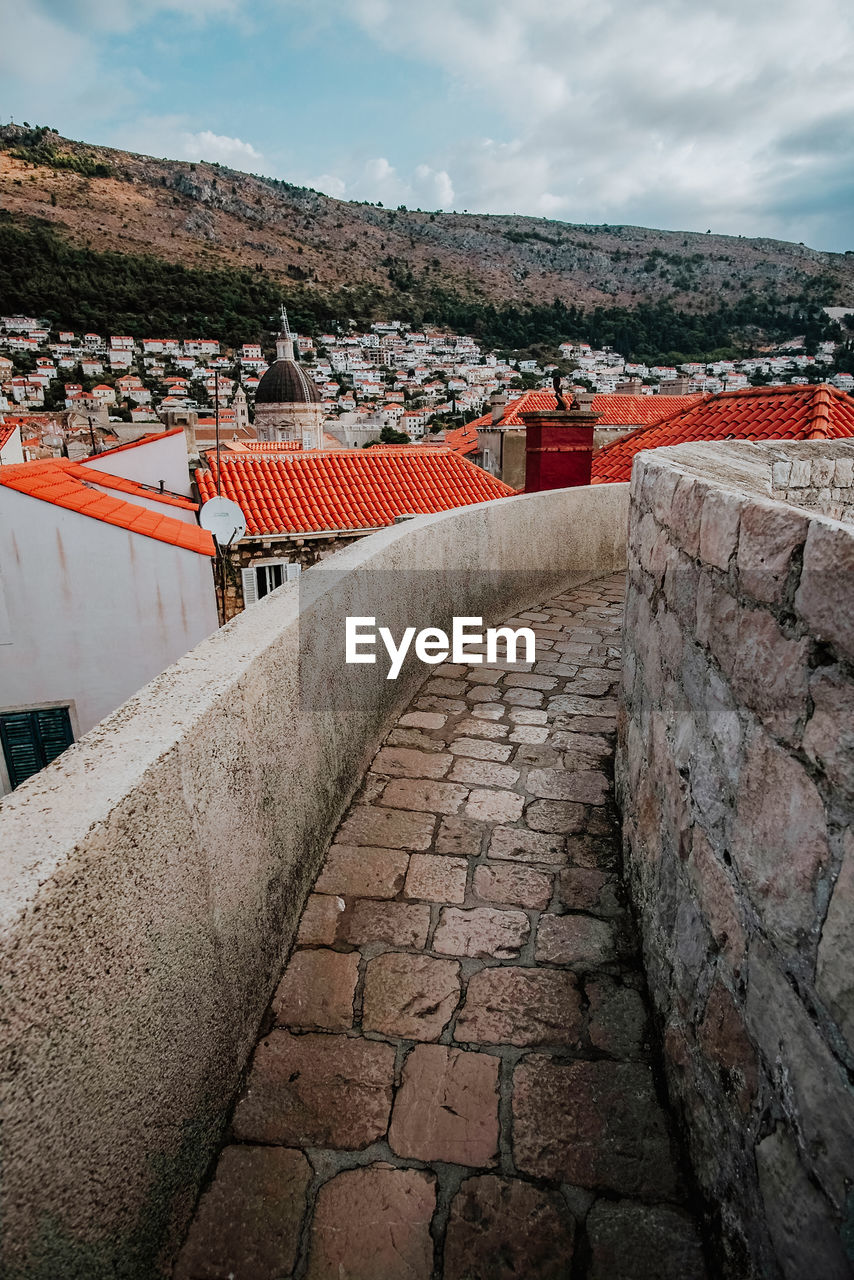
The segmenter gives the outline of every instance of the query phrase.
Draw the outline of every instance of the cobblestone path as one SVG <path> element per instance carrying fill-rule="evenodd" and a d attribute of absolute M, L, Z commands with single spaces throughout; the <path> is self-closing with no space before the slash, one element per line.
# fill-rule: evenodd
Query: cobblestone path
<path fill-rule="evenodd" d="M 510 622 L 535 627 L 538 662 L 529 670 L 447 665 L 437 669 L 382 745 L 338 833 L 303 913 L 295 949 L 273 1000 L 271 1028 L 259 1042 L 213 1181 L 202 1197 L 175 1274 L 184 1280 L 608 1280 L 697 1280 L 706 1275 L 670 1129 L 653 1077 L 644 987 L 637 947 L 619 879 L 611 781 L 623 579 L 618 575 L 568 592 Z"/>

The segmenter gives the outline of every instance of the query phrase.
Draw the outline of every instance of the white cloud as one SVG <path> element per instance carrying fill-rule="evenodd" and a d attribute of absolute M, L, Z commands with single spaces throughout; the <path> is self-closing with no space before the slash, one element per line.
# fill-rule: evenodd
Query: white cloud
<path fill-rule="evenodd" d="M 387 207 L 395 207 L 402 204 L 412 208 L 437 209 L 452 209 L 454 202 L 454 189 L 449 174 L 443 169 L 437 170 L 424 163 L 418 164 L 410 176 L 402 175 L 386 157 L 371 157 L 362 167 L 347 175 L 325 173 L 318 177 L 299 179 L 306 185 L 340 199 L 379 201 Z"/>
<path fill-rule="evenodd" d="M 178 145 L 179 149 L 176 158 L 198 161 L 204 160 L 221 163 L 234 168 L 239 168 L 250 163 L 256 165 L 263 160 L 261 153 L 250 143 L 237 138 L 224 135 L 217 135 L 208 129 L 197 133 L 184 132 Z"/>
<path fill-rule="evenodd" d="M 839 227 L 854 223 L 850 188 L 839 176 L 854 169 L 854 136 L 835 122 L 854 113 L 854 30 L 846 0 L 752 0 L 716 0 L 702 6 L 687 0 L 525 0 L 432 0 L 431 5 L 397 5 L 391 0 L 349 0 L 345 12 L 384 50 L 432 65 L 447 80 L 461 105 L 461 125 L 468 99 L 493 109 L 499 141 L 484 140 L 461 128 L 455 145 L 437 145 L 433 163 L 450 175 L 458 206 L 486 211 L 538 213 L 581 221 L 628 221 L 810 239 L 810 231 L 825 235 L 836 211 Z M 810 136 L 810 146 L 793 147 L 792 139 Z"/>

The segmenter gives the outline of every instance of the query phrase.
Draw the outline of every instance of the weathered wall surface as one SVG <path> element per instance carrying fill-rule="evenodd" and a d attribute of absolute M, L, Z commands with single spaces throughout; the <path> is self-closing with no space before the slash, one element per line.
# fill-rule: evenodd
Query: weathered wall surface
<path fill-rule="evenodd" d="M 0 967 L 5 983 L 0 1048 L 2 1087 L 2 1275 L 47 1280 L 146 1280 L 166 1268 L 213 1150 L 260 1021 L 290 946 L 295 922 L 328 843 L 378 742 L 426 673 L 414 660 L 394 683 L 382 664 L 341 669 L 341 647 L 329 642 L 344 615 L 374 615 L 398 636 L 407 622 L 446 626 L 452 614 L 481 614 L 491 624 L 553 593 L 561 583 L 600 575 L 624 565 L 628 486 L 603 486 L 510 498 L 407 522 L 363 540 L 302 576 L 302 600 L 296 582 L 262 600 L 175 664 L 0 806 Z"/>
<path fill-rule="evenodd" d="M 725 1240 L 724 1273 L 732 1277 L 839 1280 L 851 1274 L 854 1251 L 854 1102 L 849 1075 L 854 1058 L 854 529 L 774 500 L 770 447 L 740 443 L 667 449 L 639 455 L 633 472 L 618 774 L 627 866 L 641 922 L 649 981 L 663 1030 L 670 1089 L 684 1116 L 695 1171 Z M 846 448 L 822 442 L 826 460 L 835 465 Z"/>
<path fill-rule="evenodd" d="M 838 440 L 828 452 L 823 441 L 813 441 L 798 445 L 778 445 L 773 449 L 772 472 L 772 492 L 774 497 L 786 502 L 817 510 L 834 519 L 848 521 L 854 520 L 854 440 Z"/>

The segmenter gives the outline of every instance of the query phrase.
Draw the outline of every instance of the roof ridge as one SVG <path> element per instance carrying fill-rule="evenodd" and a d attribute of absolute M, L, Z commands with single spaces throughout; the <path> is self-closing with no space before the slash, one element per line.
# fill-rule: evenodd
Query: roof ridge
<path fill-rule="evenodd" d="M 806 438 L 810 439 L 827 438 L 830 434 L 830 419 L 832 408 L 832 401 L 826 384 L 817 384 L 813 398 L 812 412 L 808 414 Z"/>

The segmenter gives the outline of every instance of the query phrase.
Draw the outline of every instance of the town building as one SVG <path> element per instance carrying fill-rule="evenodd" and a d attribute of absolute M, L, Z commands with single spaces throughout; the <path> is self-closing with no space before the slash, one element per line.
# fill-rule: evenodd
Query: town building
<path fill-rule="evenodd" d="M 247 533 L 229 552 L 224 615 L 228 619 L 298 572 L 354 541 L 393 523 L 400 517 L 441 511 L 510 495 L 512 489 L 449 450 L 422 446 L 375 446 L 365 449 L 335 450 L 303 450 L 298 440 L 271 444 L 260 442 L 221 453 L 220 492 L 238 504 L 246 517 Z M 216 456 L 207 454 L 208 467 L 194 474 L 203 501 L 218 494 Z"/>
<path fill-rule="evenodd" d="M 259 440 L 272 443 L 298 441 L 308 448 L 322 448 L 324 413 L 319 389 L 295 359 L 293 340 L 284 306 L 282 312 L 282 328 L 278 336 L 276 346 L 277 358 L 262 377 L 255 392 L 255 429 Z"/>
<path fill-rule="evenodd" d="M 211 536 L 197 526 L 197 504 L 190 499 L 186 454 L 179 439 L 183 470 L 174 447 L 159 438 L 153 445 L 113 451 L 85 464 L 60 458 L 0 467 L 0 642 L 3 654 L 0 672 L 0 793 L 18 786 L 218 626 L 210 558 L 215 554 Z M 123 472 L 147 477 L 143 483 L 125 477 Z M 166 482 L 179 486 L 179 492 L 166 490 Z"/>

